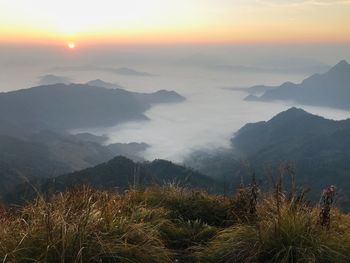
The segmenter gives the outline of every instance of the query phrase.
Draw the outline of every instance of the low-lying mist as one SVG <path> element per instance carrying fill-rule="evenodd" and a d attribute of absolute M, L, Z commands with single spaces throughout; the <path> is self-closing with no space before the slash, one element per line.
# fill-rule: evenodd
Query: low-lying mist
<path fill-rule="evenodd" d="M 181 103 L 156 105 L 146 112 L 149 121 L 134 121 L 107 128 L 98 128 L 83 130 L 99 135 L 106 135 L 110 138 L 108 143 L 123 142 L 144 142 L 152 146 L 144 152 L 143 157 L 149 160 L 160 158 L 180 162 L 193 151 L 201 149 L 212 149 L 229 147 L 231 138 L 237 130 L 248 122 L 254 122 L 266 120 L 294 105 L 286 103 L 275 103 L 247 102 L 243 100 L 247 93 L 229 90 L 222 87 L 250 85 L 247 82 L 266 83 L 276 83 L 283 82 L 282 78 L 297 81 L 301 80 L 304 76 L 296 75 L 262 74 L 237 74 L 229 73 L 216 75 L 208 72 L 191 71 L 187 69 L 183 77 L 179 71 L 173 77 L 168 71 L 168 76 L 160 77 L 156 79 L 138 80 L 133 79 L 127 83 L 127 86 L 145 89 L 153 90 L 164 88 L 174 90 L 185 96 L 187 100 Z M 350 116 L 350 112 L 317 107 L 299 106 L 310 112 L 332 119 L 344 119 Z"/>
<path fill-rule="evenodd" d="M 145 113 L 150 120 L 130 122 L 107 128 L 94 128 L 83 130 L 99 135 L 106 134 L 109 138 L 108 143 L 121 142 L 145 142 L 151 146 L 143 153 L 146 159 L 162 158 L 180 162 L 194 150 L 228 147 L 233 134 L 246 123 L 266 120 L 294 105 L 286 103 L 265 103 L 244 101 L 245 93 L 226 89 L 233 87 L 247 87 L 259 84 L 278 85 L 286 81 L 299 82 L 311 74 L 324 71 L 331 65 L 342 59 L 348 59 L 348 46 L 240 46 L 231 46 L 145 47 L 93 47 L 69 52 L 63 49 L 41 48 L 1 47 L 0 52 L 1 57 L 0 92 L 31 87 L 43 83 L 40 77 L 51 74 L 76 83 L 83 83 L 95 79 L 101 79 L 108 82 L 116 83 L 128 90 L 143 92 L 152 92 L 162 89 L 173 90 L 186 97 L 186 101 L 181 103 L 156 105 Z M 324 108 L 302 106 L 306 111 L 334 119 L 342 119 L 350 117 L 349 112 Z M 146 72 L 150 74 L 130 74 L 130 72 Z"/>

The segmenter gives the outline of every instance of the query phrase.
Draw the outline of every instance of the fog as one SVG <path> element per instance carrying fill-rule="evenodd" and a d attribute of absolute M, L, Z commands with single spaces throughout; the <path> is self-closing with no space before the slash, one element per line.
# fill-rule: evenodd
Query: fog
<path fill-rule="evenodd" d="M 221 88 L 231 83 L 239 85 L 251 79 L 263 81 L 274 80 L 278 82 L 280 78 L 288 78 L 294 80 L 298 80 L 304 77 L 291 75 L 287 76 L 258 74 L 247 74 L 235 76 L 235 74 L 227 74 L 226 78 L 222 75 L 217 78 L 204 71 L 203 74 L 189 77 L 177 77 L 163 79 L 171 83 L 170 87 L 186 97 L 186 102 L 175 104 L 154 105 L 146 114 L 150 121 L 129 122 L 109 128 L 89 129 L 92 134 L 107 135 L 110 139 L 108 143 L 117 142 L 146 142 L 152 146 L 144 154 L 145 158 L 151 160 L 157 158 L 167 159 L 179 162 L 194 150 L 203 149 L 211 149 L 230 146 L 229 140 L 238 129 L 248 122 L 267 120 L 281 111 L 285 110 L 294 105 L 290 103 L 273 103 L 247 102 L 242 99 L 248 95 L 244 92 L 233 91 Z M 317 107 L 301 106 L 307 111 L 334 119 L 342 119 L 350 117 L 350 112 Z M 143 80 L 144 87 L 148 87 L 154 80 Z M 163 87 L 159 78 L 156 87 Z M 135 79 L 129 86 L 136 86 Z M 241 82 L 234 81 L 241 78 Z M 82 132 L 81 129 L 75 132 Z M 192 73 L 187 70 L 187 74 Z"/>
<path fill-rule="evenodd" d="M 35 86 L 42 81 L 39 77 L 49 74 L 55 74 L 66 80 L 81 83 L 97 78 L 118 84 L 131 91 L 149 92 L 161 89 L 174 90 L 188 99 L 184 103 L 155 105 L 144 114 L 151 120 L 125 123 L 113 127 L 84 129 L 98 135 L 106 134 L 109 138 L 108 143 L 119 142 L 144 142 L 152 146 L 143 154 L 146 159 L 162 158 L 180 162 L 193 150 L 202 149 L 211 149 L 229 146 L 229 140 L 238 129 L 248 122 L 267 120 L 280 112 L 294 105 L 290 103 L 264 103 L 243 101 L 247 93 L 225 89 L 232 87 L 247 87 L 258 84 L 275 85 L 288 81 L 298 82 L 313 73 L 326 71 L 329 67 L 342 59 L 350 59 L 349 47 L 341 45 L 335 46 L 294 46 L 211 46 L 149 47 L 83 47 L 72 52 L 64 48 L 12 47 L 0 47 L 0 92 Z M 350 112 L 325 108 L 299 106 L 310 112 L 332 119 L 344 119 L 350 117 Z M 124 74 L 122 68 L 126 68 L 147 74 Z M 72 132 L 82 132 L 80 129 Z"/>

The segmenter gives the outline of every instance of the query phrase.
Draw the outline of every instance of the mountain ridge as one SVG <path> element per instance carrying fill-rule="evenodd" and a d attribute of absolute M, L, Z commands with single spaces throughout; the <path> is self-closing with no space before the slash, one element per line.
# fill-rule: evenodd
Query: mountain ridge
<path fill-rule="evenodd" d="M 161 96 L 157 93 L 146 94 L 131 92 L 121 89 L 109 89 L 101 87 L 96 87 L 83 84 L 54 84 L 52 85 L 40 86 L 14 91 L 0 93 L 0 120 L 12 122 L 23 127 L 27 130 L 39 131 L 45 129 L 57 130 L 59 131 L 80 128 L 88 128 L 100 126 L 112 126 L 124 121 L 135 120 L 146 120 L 147 118 L 143 113 L 155 103 L 172 103 L 184 101 L 185 98 L 174 92 L 166 91 L 162 91 Z"/>
<path fill-rule="evenodd" d="M 246 101 L 266 101 L 264 102 L 279 100 L 286 100 L 305 105 L 309 105 L 322 106 L 343 109 L 350 109 L 350 65 L 346 60 L 342 60 L 326 72 L 322 74 L 315 74 L 303 80 L 301 83 L 297 84 L 290 82 L 286 82 L 279 86 L 275 87 L 265 88 L 267 90 L 260 96 L 252 94 L 245 98 Z"/>
<path fill-rule="evenodd" d="M 311 189 L 311 195 L 314 201 L 320 194 L 313 189 L 319 189 L 332 184 L 339 186 L 344 196 L 350 196 L 350 173 L 350 119 L 342 120 L 330 120 L 307 112 L 297 108 L 291 108 L 274 116 L 270 120 L 247 124 L 237 131 L 231 139 L 231 144 L 230 148 L 220 152 L 210 154 L 198 152 L 194 154 L 185 161 L 186 165 L 197 169 L 198 171 L 230 183 L 233 189 L 239 187 L 242 179 L 248 180 L 252 173 L 256 174 L 258 180 L 266 185 L 272 175 L 278 173 L 281 165 L 285 163 L 295 168 L 296 183 L 302 187 Z M 341 205 L 350 209 L 350 203 L 343 201 Z"/>
<path fill-rule="evenodd" d="M 115 190 L 122 191 L 134 187 L 143 187 L 155 185 L 162 185 L 173 184 L 184 187 L 194 189 L 218 190 L 219 185 L 215 180 L 209 177 L 184 166 L 178 165 L 166 160 L 157 159 L 151 162 L 135 162 L 123 156 L 117 156 L 110 160 L 93 167 L 88 168 L 78 171 L 57 176 L 53 178 L 46 179 L 34 180 L 29 183 L 18 184 L 16 188 L 12 191 L 8 191 L 3 197 L 3 201 L 10 203 L 22 202 L 37 197 L 38 191 L 44 195 L 49 195 L 59 192 L 63 192 L 69 189 L 82 186 L 83 185 L 93 187 L 97 189 L 115 191 Z"/>

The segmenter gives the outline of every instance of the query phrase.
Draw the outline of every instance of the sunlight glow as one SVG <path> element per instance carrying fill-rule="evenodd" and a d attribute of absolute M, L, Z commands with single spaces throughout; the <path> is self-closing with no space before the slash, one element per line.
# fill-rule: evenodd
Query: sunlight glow
<path fill-rule="evenodd" d="M 67 43 L 69 44 L 67 45 L 69 49 L 75 49 L 76 48 L 76 44 L 72 42 L 69 42 L 71 43 Z"/>
<path fill-rule="evenodd" d="M 248 42 L 310 42 L 314 41 L 319 42 L 350 42 L 350 1 L 346 0 L 337 1 L 315 0 L 311 1 L 243 0 L 167 0 L 130 0 L 126 1 L 116 0 L 87 1 L 81 0 L 72 1 L 68 0 L 53 1 L 41 0 L 30 1 L 24 0 L 14 0 L 8 1 L 0 0 L 0 41 L 34 41 L 39 39 L 66 42 L 73 38 L 86 41 L 109 42 L 153 42 L 158 43 L 171 42 L 233 42 L 237 43 Z"/>

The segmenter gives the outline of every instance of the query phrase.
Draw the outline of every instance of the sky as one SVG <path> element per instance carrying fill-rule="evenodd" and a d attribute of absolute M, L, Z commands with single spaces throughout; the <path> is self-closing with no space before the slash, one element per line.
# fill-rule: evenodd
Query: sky
<path fill-rule="evenodd" d="M 56 45 L 74 43 L 78 46 L 83 45 L 103 43 L 139 44 L 194 43 L 254 43 L 350 43 L 350 0 L 193 0 L 101 0 L 97 1 L 75 0 L 61 0 L 57 1 L 37 0 L 0 0 L 0 43 L 7 44 L 27 44 L 34 43 Z"/>
<path fill-rule="evenodd" d="M 245 94 L 238 94 L 227 89 L 234 87 L 249 87 L 255 85 L 279 85 L 286 81 L 299 82 L 311 74 L 324 72 L 344 58 L 350 61 L 350 0 L 123 0 L 0 0 L 0 93 L 39 85 L 43 75 L 53 74 L 76 83 L 85 83 L 93 78 L 119 84 L 127 90 L 142 92 L 152 92 L 162 89 L 173 90 L 187 98 L 186 103 L 157 105 L 145 113 L 151 121 L 126 123 L 120 126 L 89 131 L 98 134 L 107 134 L 112 142 L 145 142 L 153 146 L 145 152 L 147 159 L 162 158 L 180 161 L 193 150 L 203 148 L 227 147 L 234 132 L 247 122 L 254 122 L 268 119 L 292 105 L 248 103 L 243 100 Z M 350 113 L 310 107 L 310 112 L 335 119 L 348 117 Z M 116 74 L 112 69 L 126 68 L 153 74 L 145 77 Z"/>

